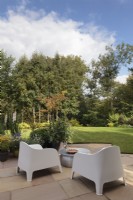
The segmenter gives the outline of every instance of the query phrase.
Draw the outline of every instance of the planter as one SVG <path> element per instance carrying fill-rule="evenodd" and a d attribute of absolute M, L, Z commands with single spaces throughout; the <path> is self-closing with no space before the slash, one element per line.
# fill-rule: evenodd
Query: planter
<path fill-rule="evenodd" d="M 0 152 L 0 161 L 3 162 L 7 160 L 8 158 L 8 152 Z"/>

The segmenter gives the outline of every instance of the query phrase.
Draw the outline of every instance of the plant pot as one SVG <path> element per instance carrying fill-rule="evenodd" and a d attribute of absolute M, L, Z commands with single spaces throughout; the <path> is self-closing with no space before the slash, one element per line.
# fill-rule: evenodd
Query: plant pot
<path fill-rule="evenodd" d="M 3 162 L 7 160 L 8 158 L 8 152 L 0 152 L 0 161 Z"/>

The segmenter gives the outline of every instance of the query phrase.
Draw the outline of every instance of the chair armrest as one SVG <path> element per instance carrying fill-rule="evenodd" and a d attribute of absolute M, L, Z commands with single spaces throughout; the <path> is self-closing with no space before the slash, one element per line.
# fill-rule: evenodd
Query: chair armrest
<path fill-rule="evenodd" d="M 32 150 L 31 155 L 31 159 L 30 157 L 31 161 L 29 162 L 33 164 L 32 165 L 36 166 L 36 167 L 41 165 L 45 165 L 44 164 L 48 166 L 48 167 L 53 164 L 56 163 L 58 166 L 60 163 L 59 155 L 56 149 L 49 148 L 45 148 L 43 149 L 30 149 Z"/>

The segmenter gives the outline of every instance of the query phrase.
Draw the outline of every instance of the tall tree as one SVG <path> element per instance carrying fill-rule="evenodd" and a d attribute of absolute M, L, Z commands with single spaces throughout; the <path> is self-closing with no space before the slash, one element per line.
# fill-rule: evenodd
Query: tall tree
<path fill-rule="evenodd" d="M 133 61 L 133 46 L 126 44 L 122 43 L 115 48 L 111 47 L 106 47 L 106 52 L 104 55 L 100 55 L 97 61 L 93 60 L 91 63 L 90 68 L 90 72 L 88 78 L 87 93 L 88 91 L 88 98 L 92 98 L 90 99 L 93 100 L 93 104 L 95 104 L 97 100 L 96 100 L 98 97 L 102 104 L 105 103 L 106 110 L 108 110 L 108 115 L 107 112 L 105 113 L 106 119 L 109 114 L 109 113 L 114 112 L 115 108 L 113 104 L 114 100 L 113 101 L 114 96 L 114 94 L 113 96 L 115 90 L 116 84 L 115 78 L 117 77 L 120 70 L 120 68 L 124 66 L 129 68 L 132 65 Z M 94 111 L 94 107 L 90 107 L 90 111 Z M 98 112 L 98 107 L 97 110 Z"/>
<path fill-rule="evenodd" d="M 0 50 L 0 80 L 1 78 L 0 89 L 1 89 L 0 96 L 1 101 L 0 102 L 1 112 L 1 116 L 2 120 L 7 121 L 7 116 L 12 118 L 12 116 L 14 109 L 12 94 L 13 94 L 13 86 L 12 71 L 12 67 L 14 60 L 15 59 L 11 56 L 9 56 L 2 50 Z"/>

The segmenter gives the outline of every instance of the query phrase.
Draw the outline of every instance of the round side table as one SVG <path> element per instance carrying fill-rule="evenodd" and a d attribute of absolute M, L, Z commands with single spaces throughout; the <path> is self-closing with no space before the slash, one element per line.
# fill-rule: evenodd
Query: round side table
<path fill-rule="evenodd" d="M 67 153 L 66 149 L 65 148 L 61 148 L 63 149 L 60 149 L 59 154 L 60 154 L 61 164 L 62 166 L 70 168 L 72 167 L 73 158 L 75 154 L 73 154 Z M 73 148 L 79 151 L 76 152 L 86 153 L 90 153 L 90 150 L 83 148 Z"/>

